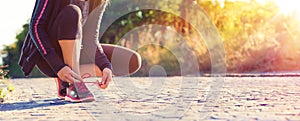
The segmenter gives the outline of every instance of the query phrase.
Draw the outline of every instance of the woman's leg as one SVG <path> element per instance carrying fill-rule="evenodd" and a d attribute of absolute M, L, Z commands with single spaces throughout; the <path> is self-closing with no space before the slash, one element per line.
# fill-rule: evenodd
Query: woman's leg
<path fill-rule="evenodd" d="M 51 37 L 53 41 L 51 42 L 60 58 L 64 60 L 66 64 L 70 66 L 76 73 L 79 73 L 79 66 L 78 57 L 80 49 L 79 48 L 80 41 L 78 41 L 80 36 L 79 37 L 81 30 L 80 16 L 81 18 L 80 10 L 77 6 L 73 5 L 69 5 L 62 9 L 56 19 L 51 25 L 49 29 L 49 37 Z M 57 73 L 53 71 L 47 62 L 43 59 L 42 59 L 38 61 L 37 66 L 40 71 L 44 74 L 49 77 L 55 77 L 55 81 L 57 85 L 58 91 L 58 97 L 63 99 L 66 95 L 67 91 L 66 91 L 69 86 L 69 83 L 59 78 L 58 77 Z"/>
<path fill-rule="evenodd" d="M 81 46 L 82 33 L 81 16 L 81 11 L 78 6 L 72 5 L 67 5 L 63 10 L 59 17 L 58 15 L 57 26 L 58 24 L 57 31 L 57 42 L 60 48 L 63 60 L 73 71 L 79 75 L 80 73 L 79 61 Z M 65 99 L 68 101 L 74 102 L 91 101 L 95 100 L 93 96 L 93 95 L 84 84 L 85 83 L 78 82 L 74 82 L 74 83 L 69 85 L 66 94 Z"/>
<path fill-rule="evenodd" d="M 82 78 L 92 77 L 97 76 L 102 76 L 102 74 L 101 70 L 102 70 L 109 65 L 109 61 L 108 61 L 103 53 L 102 47 L 98 45 L 100 45 L 98 41 L 99 39 L 99 32 L 101 20 L 107 4 L 107 0 L 105 0 L 105 1 L 96 7 L 89 15 L 83 27 L 83 32 L 82 30 L 83 35 L 82 44 L 82 48 L 80 58 L 80 67 Z M 100 55 L 100 56 L 97 55 L 101 54 Z"/>
<path fill-rule="evenodd" d="M 136 72 L 140 68 L 141 64 L 141 60 L 139 54 L 133 51 L 123 47 L 113 45 L 103 44 L 101 45 L 99 42 L 99 29 L 102 17 L 103 14 L 107 5 L 107 0 L 106 0 L 102 4 L 96 7 L 89 15 L 83 27 L 83 31 L 82 48 L 80 58 L 80 65 L 81 75 L 84 77 L 97 76 L 102 75 L 101 71 L 111 62 L 113 67 L 113 74 L 117 76 L 123 76 L 132 74 Z"/>
<path fill-rule="evenodd" d="M 57 35 L 58 44 L 60 48 L 63 60 L 73 71 L 79 75 L 80 75 L 79 66 L 79 62 L 80 50 L 82 36 L 81 11 L 79 7 L 74 5 L 67 5 L 61 12 L 57 18 L 55 25 L 57 25 L 57 28 L 55 28 L 53 33 L 57 33 L 56 37 Z"/>
<path fill-rule="evenodd" d="M 65 64 L 67 64 L 75 73 L 80 74 L 79 61 L 80 49 L 79 42 L 80 44 L 79 40 L 59 40 L 59 44 L 61 48 L 63 57 Z"/>
<path fill-rule="evenodd" d="M 136 52 L 128 48 L 127 48 L 120 46 L 109 44 L 101 44 L 102 47 L 104 52 L 107 56 L 112 65 L 113 70 L 113 74 L 116 76 L 126 76 L 131 75 L 135 73 L 140 69 L 141 65 L 141 56 Z"/>
<path fill-rule="evenodd" d="M 141 59 L 140 55 L 136 52 L 127 48 L 120 46 L 109 44 L 101 44 L 102 47 L 105 54 L 111 63 L 113 68 L 113 74 L 116 76 L 125 76 L 133 74 L 138 71 L 141 66 Z M 92 63 L 86 63 L 80 65 L 80 72 L 83 78 L 98 76 L 102 76 L 102 73 L 98 66 Z M 88 58 L 82 58 L 82 60 L 86 59 Z"/>

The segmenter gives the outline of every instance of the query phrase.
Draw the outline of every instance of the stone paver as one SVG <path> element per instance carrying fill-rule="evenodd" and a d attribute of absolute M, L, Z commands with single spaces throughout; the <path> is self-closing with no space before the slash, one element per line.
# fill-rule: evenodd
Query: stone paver
<path fill-rule="evenodd" d="M 220 77 L 216 78 L 210 77 L 185 77 L 151 78 L 145 77 L 141 78 L 137 77 L 116 77 L 107 90 L 101 90 L 91 83 L 87 84 L 96 97 L 96 101 L 88 103 L 70 103 L 56 99 L 56 86 L 52 78 L 26 79 L 13 79 L 12 82 L 15 87 L 15 91 L 11 93 L 3 104 L 0 104 L 0 120 L 85 120 L 89 121 L 96 120 L 104 121 L 117 120 L 171 120 L 230 120 L 260 120 L 264 121 L 275 120 L 300 121 L 300 77 Z M 84 81 L 91 82 L 96 78 L 92 78 Z"/>

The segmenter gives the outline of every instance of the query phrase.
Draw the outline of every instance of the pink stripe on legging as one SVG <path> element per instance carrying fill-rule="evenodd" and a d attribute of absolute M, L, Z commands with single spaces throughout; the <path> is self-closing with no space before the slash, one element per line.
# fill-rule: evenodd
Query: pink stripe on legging
<path fill-rule="evenodd" d="M 44 12 L 48 2 L 48 0 L 46 0 L 43 7 L 41 12 L 38 18 L 36 23 L 35 24 L 34 29 L 35 27 L 35 32 L 38 42 L 42 49 L 44 54 L 46 55 L 47 53 L 42 43 L 38 34 L 37 27 Z"/>

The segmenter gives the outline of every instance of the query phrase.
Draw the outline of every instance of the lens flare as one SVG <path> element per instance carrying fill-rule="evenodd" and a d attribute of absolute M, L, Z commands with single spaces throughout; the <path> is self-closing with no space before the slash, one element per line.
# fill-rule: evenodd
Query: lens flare
<path fill-rule="evenodd" d="M 289 15 L 295 12 L 299 15 L 300 11 L 300 8 L 299 8 L 297 3 L 295 1 L 287 0 L 274 0 L 274 1 L 279 8 L 281 13 L 287 15 Z"/>

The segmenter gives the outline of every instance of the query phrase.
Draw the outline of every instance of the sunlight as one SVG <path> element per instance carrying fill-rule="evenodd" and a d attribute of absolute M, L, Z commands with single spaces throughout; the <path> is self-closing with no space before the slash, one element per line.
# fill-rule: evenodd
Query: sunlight
<path fill-rule="evenodd" d="M 294 13 L 298 14 L 299 17 L 300 13 L 300 8 L 298 6 L 297 1 L 289 0 L 255 0 L 258 2 L 262 4 L 264 4 L 268 2 L 273 2 L 279 7 L 280 11 L 280 13 L 288 16 L 292 16 L 296 14 Z"/>
<path fill-rule="evenodd" d="M 298 15 L 300 11 L 300 8 L 298 6 L 297 1 L 287 0 L 274 0 L 276 4 L 277 4 L 280 9 L 280 11 L 281 13 L 286 15 L 290 15 L 295 12 L 297 12 Z"/>
<path fill-rule="evenodd" d="M 274 2 L 280 9 L 280 13 L 284 14 L 285 15 L 293 15 L 294 13 L 298 13 L 296 14 L 300 15 L 300 7 L 298 7 L 297 1 L 289 0 L 254 0 L 257 2 L 261 4 L 265 4 L 269 2 Z M 221 8 L 224 8 L 225 2 L 251 2 L 251 0 L 212 0 L 213 4 L 219 3 Z"/>

